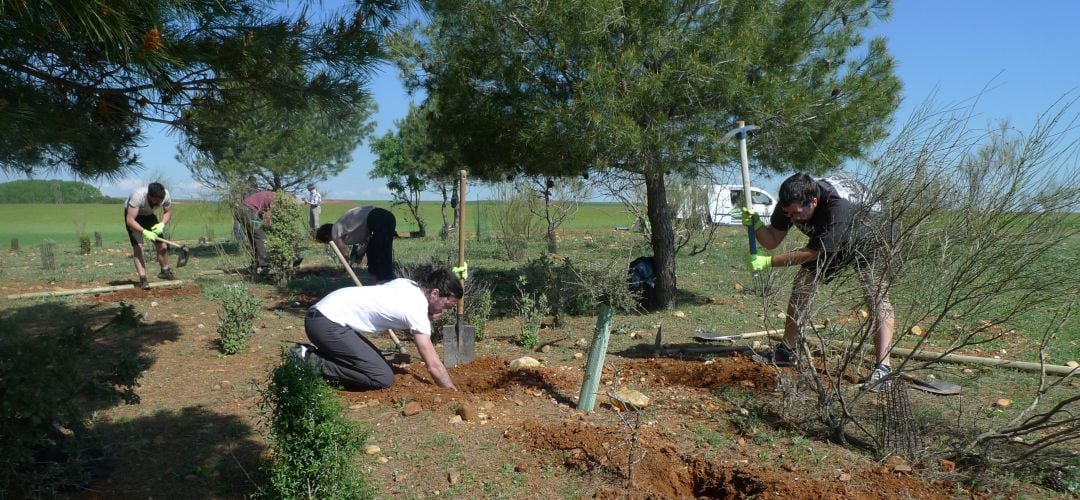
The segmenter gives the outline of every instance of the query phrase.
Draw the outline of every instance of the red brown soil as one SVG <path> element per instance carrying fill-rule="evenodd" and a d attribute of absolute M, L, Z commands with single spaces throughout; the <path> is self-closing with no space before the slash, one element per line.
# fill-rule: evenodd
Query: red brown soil
<path fill-rule="evenodd" d="M 833 444 L 813 440 L 812 446 L 827 462 L 800 457 L 783 445 L 763 443 L 719 417 L 738 411 L 714 393 L 735 389 L 775 399 L 775 371 L 738 355 L 711 361 L 629 358 L 608 354 L 595 411 L 587 415 L 575 409 L 585 361 L 572 358 L 573 347 L 543 357 L 541 368 L 511 372 L 508 361 L 523 354 L 520 347 L 494 337 L 477 346 L 483 352 L 471 363 L 449 369 L 460 392 L 437 388 L 412 348 L 411 363 L 397 365 L 395 385 L 382 391 L 342 392 L 348 415 L 375 431 L 370 441 L 381 446 L 392 460 L 385 466 L 371 460 L 365 469 L 385 497 L 401 495 L 418 497 L 451 492 L 446 476 L 463 470 L 490 479 L 502 464 L 513 463 L 513 473 L 525 477 L 521 492 L 545 499 L 563 494 L 557 485 L 575 478 L 582 494 L 599 498 L 738 498 L 776 495 L 793 498 L 948 498 L 955 490 L 952 484 L 929 482 L 916 474 L 897 472 Z M 141 380 L 141 404 L 103 410 L 95 424 L 119 442 L 109 445 L 117 457 L 116 471 L 77 496 L 87 498 L 142 498 L 175 494 L 187 497 L 237 497 L 252 493 L 258 469 L 269 453 L 258 390 L 289 344 L 304 340 L 301 314 L 313 298 L 301 295 L 264 297 L 265 310 L 246 352 L 224 357 L 216 350 L 216 305 L 204 298 L 200 287 L 186 282 L 182 287 L 123 291 L 78 298 L 98 309 L 124 300 L 144 316 L 135 334 L 101 341 L 113 347 L 136 339 L 141 351 L 153 355 L 154 363 Z M 618 412 L 604 395 L 622 386 L 646 392 L 654 404 L 642 413 Z M 733 440 L 725 446 L 704 445 L 688 431 L 696 428 L 714 429 Z M 447 448 L 430 444 L 431 436 L 445 436 L 458 444 L 460 455 L 447 463 Z M 454 496 L 488 496 L 478 484 L 458 484 Z M 419 404 L 420 414 L 405 417 L 400 409 L 407 403 Z M 230 427 L 252 428 L 252 436 L 238 438 Z M 451 423 L 454 414 L 466 417 L 461 423 Z"/>

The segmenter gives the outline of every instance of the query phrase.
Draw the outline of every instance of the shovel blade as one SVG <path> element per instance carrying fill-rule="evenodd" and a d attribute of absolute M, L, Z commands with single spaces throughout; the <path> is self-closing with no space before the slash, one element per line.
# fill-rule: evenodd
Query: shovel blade
<path fill-rule="evenodd" d="M 475 356 L 475 327 L 470 325 L 464 325 L 457 324 L 443 326 L 444 363 L 447 367 L 451 367 L 468 363 L 474 360 Z"/>
<path fill-rule="evenodd" d="M 190 251 L 186 245 L 179 248 L 179 254 L 176 265 L 177 268 L 183 267 L 187 265 L 190 255 Z"/>

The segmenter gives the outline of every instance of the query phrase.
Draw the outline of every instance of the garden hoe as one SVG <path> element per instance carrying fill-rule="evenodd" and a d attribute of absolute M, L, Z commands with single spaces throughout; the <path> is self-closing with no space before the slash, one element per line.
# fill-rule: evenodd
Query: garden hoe
<path fill-rule="evenodd" d="M 363 286 L 361 282 L 335 243 L 332 241 L 327 244 L 332 251 L 338 258 L 357 287 Z M 404 347 L 396 335 L 393 330 L 387 330 L 395 345 L 395 349 L 379 351 L 382 356 L 404 354 Z"/>
<path fill-rule="evenodd" d="M 456 324 L 443 326 L 444 365 L 450 367 L 471 362 L 475 357 L 475 326 L 463 325 L 464 311 L 464 297 L 457 304 Z M 458 177 L 459 185 L 459 201 L 457 209 L 457 223 L 459 244 L 458 255 L 458 268 L 464 273 L 466 268 L 464 240 L 466 193 L 466 170 L 461 170 Z M 464 276 L 461 282 L 464 286 Z"/>
<path fill-rule="evenodd" d="M 175 267 L 179 268 L 187 265 L 190 255 L 190 249 L 185 245 L 179 244 L 165 239 L 159 236 L 156 240 L 178 249 L 179 253 Z"/>

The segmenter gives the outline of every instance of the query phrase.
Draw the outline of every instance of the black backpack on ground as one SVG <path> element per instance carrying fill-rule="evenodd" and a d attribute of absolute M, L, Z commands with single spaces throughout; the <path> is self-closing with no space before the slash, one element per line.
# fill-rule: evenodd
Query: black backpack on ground
<path fill-rule="evenodd" d="M 644 256 L 636 259 L 631 262 L 628 267 L 628 286 L 631 291 L 640 295 L 641 299 L 641 305 L 646 308 L 651 307 L 654 302 L 655 294 L 656 277 L 655 270 L 655 263 L 652 256 Z"/>

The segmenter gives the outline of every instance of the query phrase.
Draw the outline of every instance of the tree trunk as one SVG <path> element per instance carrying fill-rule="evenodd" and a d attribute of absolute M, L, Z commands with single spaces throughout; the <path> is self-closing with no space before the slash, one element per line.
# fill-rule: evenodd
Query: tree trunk
<path fill-rule="evenodd" d="M 549 253 L 558 253 L 558 247 L 556 231 L 557 226 L 551 214 L 551 192 L 549 188 L 544 188 L 543 192 L 545 216 L 545 219 L 547 223 L 547 231 L 546 233 L 547 245 Z"/>
<path fill-rule="evenodd" d="M 647 193 L 647 208 L 652 230 L 651 235 L 651 242 L 657 279 L 655 290 L 655 302 L 652 306 L 657 309 L 670 309 L 675 306 L 676 292 L 676 281 L 674 243 L 674 232 L 672 224 L 672 218 L 666 196 L 666 186 L 663 171 L 658 168 L 645 168 L 645 178 Z"/>
<path fill-rule="evenodd" d="M 441 201 L 440 212 L 442 220 L 442 225 L 439 234 L 441 239 L 445 240 L 448 238 L 450 226 L 449 221 L 447 217 L 446 208 L 448 204 L 448 193 L 445 185 L 440 183 L 439 189 L 441 194 Z"/>

